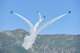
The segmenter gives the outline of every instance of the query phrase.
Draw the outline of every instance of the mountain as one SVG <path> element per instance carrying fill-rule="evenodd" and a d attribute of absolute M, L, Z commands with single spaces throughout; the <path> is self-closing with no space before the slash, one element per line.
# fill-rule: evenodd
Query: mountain
<path fill-rule="evenodd" d="M 38 35 L 36 41 L 31 49 L 27 50 L 24 49 L 21 45 L 23 42 L 24 37 L 27 35 L 29 35 L 29 33 L 22 29 L 17 29 L 15 30 L 9 30 L 1 32 L 0 33 L 0 53 L 80 53 L 80 35 L 74 35 L 66 34 L 62 34 L 48 35 Z"/>

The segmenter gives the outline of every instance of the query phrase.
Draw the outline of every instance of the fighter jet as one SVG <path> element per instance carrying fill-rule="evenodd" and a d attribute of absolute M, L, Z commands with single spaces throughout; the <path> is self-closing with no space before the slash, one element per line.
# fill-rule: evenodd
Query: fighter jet
<path fill-rule="evenodd" d="M 45 16 L 42 17 L 45 18 Z"/>
<path fill-rule="evenodd" d="M 14 11 L 11 11 L 11 15 L 13 12 Z"/>
<path fill-rule="evenodd" d="M 70 13 L 71 13 L 71 11 L 67 12 Z"/>

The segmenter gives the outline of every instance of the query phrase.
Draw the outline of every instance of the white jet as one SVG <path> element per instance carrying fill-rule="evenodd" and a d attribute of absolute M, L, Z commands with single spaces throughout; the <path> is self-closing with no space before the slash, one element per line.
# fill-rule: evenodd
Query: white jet
<path fill-rule="evenodd" d="M 15 12 L 11 11 L 11 14 L 14 14 L 18 16 L 22 19 L 28 24 L 29 24 L 30 28 L 30 35 L 29 36 L 27 35 L 25 36 L 23 41 L 22 46 L 23 47 L 27 50 L 31 48 L 32 48 L 32 47 L 35 42 L 37 36 L 44 28 L 58 20 L 63 17 L 69 13 L 71 13 L 71 11 L 70 11 L 59 16 L 47 22 L 41 27 L 39 28 L 40 23 L 44 20 L 45 16 L 43 18 L 40 13 L 39 11 L 38 13 L 39 17 L 39 21 L 33 26 L 33 24 L 26 18 L 19 14 Z"/>

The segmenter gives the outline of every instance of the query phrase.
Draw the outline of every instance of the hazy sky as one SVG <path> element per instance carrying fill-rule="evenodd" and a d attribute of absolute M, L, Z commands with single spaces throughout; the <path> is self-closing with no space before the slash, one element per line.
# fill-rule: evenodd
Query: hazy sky
<path fill-rule="evenodd" d="M 27 30 L 25 31 L 29 31 L 29 27 L 28 24 L 26 24 L 23 20 L 16 16 L 11 14 L 10 11 L 14 11 L 22 15 L 28 19 L 34 24 L 38 21 L 38 17 L 37 10 L 41 12 L 42 16 L 44 16 L 45 14 L 46 17 L 44 21 L 42 22 L 41 26 L 47 21 L 51 20 L 51 19 L 56 17 L 60 15 L 65 13 L 66 12 L 70 10 L 72 11 L 72 13 L 67 15 L 61 19 L 52 24 L 46 28 L 40 33 L 43 34 L 80 34 L 80 0 L 0 0 L 0 31 L 9 30 L 9 29 L 11 30 L 21 28 Z"/>

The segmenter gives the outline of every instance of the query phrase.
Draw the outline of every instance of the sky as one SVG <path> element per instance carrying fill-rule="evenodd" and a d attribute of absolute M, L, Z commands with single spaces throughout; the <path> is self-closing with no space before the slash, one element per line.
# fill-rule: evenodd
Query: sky
<path fill-rule="evenodd" d="M 27 31 L 31 30 L 30 29 L 30 28 L 26 22 L 25 22 L 17 16 L 15 15 L 13 15 L 9 12 L 14 11 L 27 18 L 28 19 L 34 24 L 38 21 L 39 18 L 38 17 L 37 11 L 38 11 L 42 14 L 41 15 L 46 17 L 44 20 L 41 24 L 42 27 L 46 22 L 47 21 L 48 21 L 61 15 L 69 11 L 70 10 L 71 12 L 72 13 L 65 16 L 59 20 L 45 28 L 44 30 L 39 33 L 42 34 L 80 34 L 80 0 L 0 0 L 0 31 L 8 30 L 12 30 L 21 28 Z"/>

